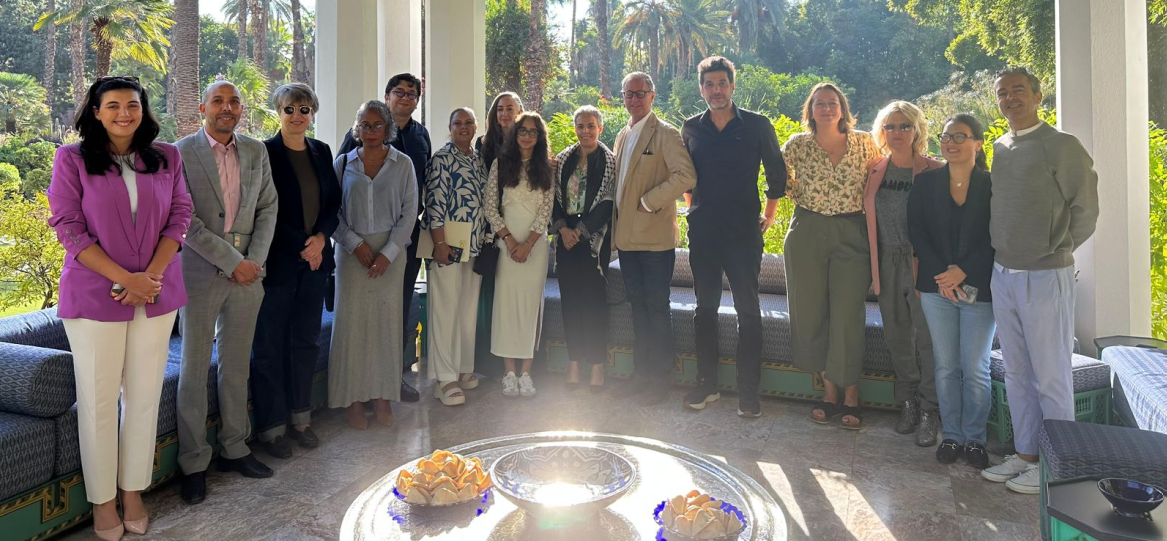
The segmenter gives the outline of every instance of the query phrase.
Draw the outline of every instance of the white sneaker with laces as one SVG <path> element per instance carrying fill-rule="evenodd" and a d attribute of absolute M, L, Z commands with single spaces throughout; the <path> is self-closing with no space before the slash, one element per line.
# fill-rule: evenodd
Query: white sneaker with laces
<path fill-rule="evenodd" d="M 509 372 L 502 378 L 503 390 L 504 396 L 513 397 L 519 395 L 519 382 L 517 377 L 514 372 Z"/>
<path fill-rule="evenodd" d="M 533 381 L 529 373 L 524 373 L 518 380 L 519 392 L 522 397 L 532 397 L 536 395 L 536 390 L 534 386 Z"/>
<path fill-rule="evenodd" d="M 1005 482 L 1008 489 L 1021 494 L 1039 494 L 1040 490 L 1040 471 L 1037 463 L 1030 463 L 1027 469 L 1022 473 Z"/>
<path fill-rule="evenodd" d="M 1020 474 L 1025 473 L 1028 468 L 1036 465 L 1020 458 L 1018 455 L 1007 455 L 1004 462 L 981 471 L 982 477 L 990 481 L 1002 483 L 1006 482 Z"/>

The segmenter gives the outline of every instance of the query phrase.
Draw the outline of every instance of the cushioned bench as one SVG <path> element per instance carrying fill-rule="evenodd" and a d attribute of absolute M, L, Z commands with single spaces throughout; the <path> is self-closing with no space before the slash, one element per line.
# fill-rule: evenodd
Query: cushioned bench
<path fill-rule="evenodd" d="M 1074 353 L 1072 359 L 1073 388 L 1075 407 L 1075 417 L 1077 421 L 1105 424 L 1110 423 L 1111 402 L 1110 367 L 1102 361 Z M 988 431 L 1003 442 L 1012 440 L 1013 427 L 1005 385 L 1005 369 L 1003 355 L 1000 350 L 993 350 L 990 355 L 991 397 L 991 408 L 987 424 Z"/>
<path fill-rule="evenodd" d="M 1123 423 L 1129 426 L 1167 434 L 1167 350 L 1120 346 L 1105 348 L 1102 355 L 1103 361 L 1109 365 L 1114 374 L 1113 381 L 1115 409 Z"/>

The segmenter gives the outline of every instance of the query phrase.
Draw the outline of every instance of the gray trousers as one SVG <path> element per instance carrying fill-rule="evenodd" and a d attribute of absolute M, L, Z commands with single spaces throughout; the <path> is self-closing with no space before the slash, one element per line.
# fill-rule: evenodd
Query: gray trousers
<path fill-rule="evenodd" d="M 915 286 L 912 261 L 912 246 L 880 246 L 879 272 L 881 289 L 878 301 L 884 325 L 884 340 L 888 348 L 896 375 L 895 388 L 895 402 L 902 402 L 916 398 L 923 411 L 938 411 L 938 406 L 935 381 L 935 368 L 931 336 Z"/>
<path fill-rule="evenodd" d="M 871 283 L 870 260 L 865 221 L 863 215 L 827 216 L 796 207 L 785 242 L 785 257 L 794 362 L 800 369 L 810 372 L 824 372 L 828 380 L 838 385 L 849 386 L 858 384 L 864 358 L 865 324 L 866 312 L 864 302 Z"/>
<path fill-rule="evenodd" d="M 1006 372 L 1005 381 L 1013 427 L 1015 448 L 1019 454 L 1038 455 L 1038 437 L 1043 419 L 1075 420 L 1072 372 L 1072 361 L 1075 299 L 1073 266 L 1054 270 L 1017 272 L 995 265 L 991 285 L 994 312 Z"/>
<path fill-rule="evenodd" d="M 250 434 L 250 423 L 247 409 L 250 356 L 257 318 L 264 294 L 262 282 L 247 286 L 237 285 L 215 271 L 210 280 L 190 280 L 192 272 L 186 272 L 189 301 L 180 314 L 182 329 L 182 360 L 177 397 L 179 447 L 178 464 L 185 475 L 206 471 L 214 451 L 207 440 L 208 377 L 213 345 L 217 341 L 217 382 L 219 411 L 222 421 L 218 434 L 222 457 L 233 459 L 247 456 L 251 452 L 245 442 Z"/>

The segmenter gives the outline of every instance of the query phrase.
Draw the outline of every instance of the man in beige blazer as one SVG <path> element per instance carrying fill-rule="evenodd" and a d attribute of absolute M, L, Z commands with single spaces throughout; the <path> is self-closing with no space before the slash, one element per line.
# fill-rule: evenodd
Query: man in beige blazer
<path fill-rule="evenodd" d="M 666 398 L 675 361 L 670 303 L 670 286 L 674 268 L 677 234 L 676 199 L 696 185 L 696 176 L 693 164 L 677 129 L 656 117 L 652 110 L 655 93 L 652 78 L 643 72 L 634 72 L 623 78 L 622 89 L 625 107 L 631 115 L 629 122 L 618 134 L 615 143 L 618 171 L 615 212 L 613 216 L 614 247 L 618 252 L 622 274 L 633 317 L 635 370 L 638 377 L 627 385 L 627 395 L 643 393 L 641 403 L 647 405 L 658 404 Z"/>

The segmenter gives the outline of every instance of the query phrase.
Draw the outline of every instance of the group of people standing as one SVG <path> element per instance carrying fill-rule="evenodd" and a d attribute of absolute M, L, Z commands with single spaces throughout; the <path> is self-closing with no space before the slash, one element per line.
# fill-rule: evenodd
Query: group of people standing
<path fill-rule="evenodd" d="M 490 353 L 504 358 L 503 394 L 535 396 L 531 367 L 538 348 L 548 262 L 554 252 L 569 355 L 568 388 L 578 387 L 584 363 L 593 393 L 603 388 L 607 349 L 606 272 L 615 249 L 633 317 L 636 375 L 619 392 L 650 406 L 665 401 L 675 361 L 669 296 L 677 241 L 677 199 L 688 198 L 690 260 L 696 293 L 697 386 L 683 400 L 694 411 L 719 399 L 717 317 L 725 275 L 737 315 L 738 415 L 758 418 L 762 336 L 758 286 L 764 236 L 784 195 L 796 204 L 785 248 L 794 363 L 820 380 L 825 394 L 810 412 L 812 422 L 861 428 L 858 385 L 864 355 L 865 299 L 870 287 L 878 296 L 902 410 L 897 430 L 930 447 L 942 433 L 937 459 L 950 464 L 962 455 L 988 478 L 1022 492 L 1037 492 L 1036 437 L 1042 418 L 1072 419 L 1073 251 L 1091 235 L 1098 215 L 1097 174 L 1078 140 L 1039 121 L 1040 83 L 1022 67 L 999 72 L 994 89 L 1011 131 L 996 141 L 993 176 L 985 167 L 983 126 L 969 114 L 950 116 L 937 139 L 945 161 L 928 156 L 928 132 L 922 110 L 899 100 L 880 110 L 871 133 L 856 130 L 845 94 L 830 82 L 814 86 L 803 107 L 804 131 L 780 146 L 770 121 L 733 103 L 735 66 L 723 57 L 709 57 L 698 66 L 700 90 L 709 108 L 675 128 L 654 115 L 654 81 L 641 71 L 626 75 L 620 92 L 630 117 L 610 149 L 600 141 L 605 119 L 596 107 L 581 107 L 572 118 L 578 142 L 552 156 L 545 122 L 510 91 L 495 97 L 481 138 L 474 110 L 458 107 L 448 118 L 449 141 L 433 153 L 428 129 L 413 119 L 423 84 L 410 73 L 392 77 L 381 100 L 362 104 L 336 157 L 326 143 L 305 136 L 320 105 L 309 86 L 282 85 L 272 97 L 282 128 L 262 143 L 235 132 L 243 112 L 241 94 L 229 81 L 214 82 L 204 91 L 204 128 L 172 145 L 155 140 L 160 128 L 136 77 L 103 77 L 92 84 L 75 120 L 82 142 L 59 148 L 48 193 L 54 227 L 67 252 L 58 305 L 73 352 L 78 391 L 80 444 L 88 499 L 94 503 L 95 530 L 103 540 L 146 531 L 148 519 L 139 494 L 150 483 L 159 400 L 171 329 L 184 335 L 177 405 L 183 500 L 202 502 L 213 451 L 206 437 L 208 377 L 215 377 L 220 415 L 218 468 L 258 479 L 273 475 L 245 444 L 253 433 L 272 457 L 290 457 L 292 441 L 310 449 L 320 443 L 311 426 L 310 392 L 325 299 L 334 294 L 335 321 L 329 358 L 328 406 L 347 408 L 351 426 L 367 428 L 366 402 L 380 425 L 393 425 L 392 401 L 416 401 L 419 394 L 402 379 L 410 300 L 423 260 L 428 262 L 428 372 L 440 403 L 456 407 L 479 382 L 474 369 L 478 297 L 485 283 L 494 284 Z M 989 401 L 989 348 L 999 330 L 1018 454 L 991 468 L 984 447 Z M 759 167 L 765 170 L 764 206 L 758 195 Z"/>

